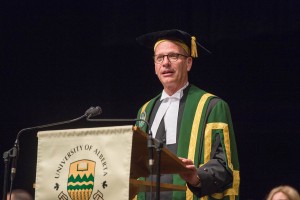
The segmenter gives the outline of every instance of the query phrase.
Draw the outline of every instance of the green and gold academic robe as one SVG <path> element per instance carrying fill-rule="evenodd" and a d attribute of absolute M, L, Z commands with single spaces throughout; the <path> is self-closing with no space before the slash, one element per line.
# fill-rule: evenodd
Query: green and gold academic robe
<path fill-rule="evenodd" d="M 177 142 L 175 150 L 178 157 L 188 158 L 194 161 L 195 165 L 199 167 L 197 171 L 202 183 L 200 188 L 191 186 L 181 179 L 179 175 L 173 175 L 172 180 L 173 184 L 178 185 L 188 185 L 188 191 L 174 191 L 168 199 L 179 200 L 193 200 L 197 199 L 206 200 L 214 200 L 218 199 L 229 200 L 239 200 L 239 186 L 240 182 L 238 157 L 236 148 L 236 144 L 230 111 L 226 102 L 219 98 L 202 90 L 195 86 L 190 84 L 185 90 L 180 104 L 177 129 Z M 138 119 L 143 119 L 152 123 L 158 108 L 158 104 L 161 94 L 160 94 L 143 105 L 138 112 Z M 146 124 L 142 122 L 136 123 L 143 131 L 148 132 Z M 145 193 L 139 193 L 135 199 L 141 200 L 145 200 Z"/>

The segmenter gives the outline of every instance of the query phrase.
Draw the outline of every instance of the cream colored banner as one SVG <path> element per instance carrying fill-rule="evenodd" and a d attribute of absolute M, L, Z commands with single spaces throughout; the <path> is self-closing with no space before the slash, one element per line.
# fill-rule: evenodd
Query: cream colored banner
<path fill-rule="evenodd" d="M 35 200 L 56 200 L 54 199 L 66 200 L 128 200 L 129 192 L 129 185 L 130 167 L 132 143 L 132 126 L 119 126 L 115 127 L 90 128 L 82 129 L 61 130 L 51 131 L 43 131 L 38 133 L 38 152 L 37 163 Z"/>

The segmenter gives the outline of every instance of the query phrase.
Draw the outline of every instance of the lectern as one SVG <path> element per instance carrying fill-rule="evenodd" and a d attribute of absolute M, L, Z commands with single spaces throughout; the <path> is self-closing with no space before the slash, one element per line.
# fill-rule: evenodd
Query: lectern
<path fill-rule="evenodd" d="M 150 170 L 148 166 L 148 158 L 147 139 L 148 135 L 144 132 L 139 129 L 138 127 L 134 126 L 133 129 L 133 138 L 131 159 L 130 178 L 130 199 L 134 198 L 134 196 L 139 192 L 151 191 L 151 187 L 155 187 L 157 185 L 154 183 L 149 181 L 145 181 L 137 180 L 137 178 L 142 177 L 146 177 L 150 175 Z M 161 151 L 160 174 L 177 174 L 181 172 L 187 171 L 187 170 L 179 158 L 167 149 L 162 147 Z M 176 185 L 164 183 L 160 183 L 160 187 L 161 191 L 186 191 L 186 186 Z M 154 150 L 154 159 L 156 163 L 158 154 Z M 155 166 L 153 169 L 153 174 L 157 174 L 157 169 Z M 159 142 L 154 139 L 153 138 L 153 142 L 155 143 Z"/>
<path fill-rule="evenodd" d="M 148 147 L 147 145 L 148 135 L 135 126 L 128 126 L 101 127 L 95 128 L 74 129 L 64 130 L 42 131 L 38 133 L 38 152 L 36 178 L 35 197 L 36 200 L 51 200 L 55 199 L 66 200 L 110 199 L 124 200 L 131 199 L 139 192 L 150 191 L 155 191 L 156 183 L 138 180 L 139 177 L 146 177 L 150 175 L 148 163 Z M 162 174 L 176 174 L 187 170 L 179 159 L 173 154 L 165 148 L 161 148 L 160 154 L 161 166 L 159 172 Z M 162 183 L 157 185 L 160 191 L 165 191 L 186 190 L 186 186 L 178 186 L 171 184 Z M 153 174 L 157 173 L 158 169 L 155 166 L 152 170 Z M 159 156 L 154 149 L 154 161 Z M 154 144 L 158 141 L 152 139 Z"/>

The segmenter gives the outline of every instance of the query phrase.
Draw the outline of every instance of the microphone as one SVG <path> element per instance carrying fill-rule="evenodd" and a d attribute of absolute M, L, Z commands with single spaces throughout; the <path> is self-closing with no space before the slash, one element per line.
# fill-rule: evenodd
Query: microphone
<path fill-rule="evenodd" d="M 149 161 L 150 173 L 152 173 L 152 167 L 154 164 L 153 149 L 154 145 L 153 145 L 151 128 L 148 122 L 149 121 L 147 121 L 143 119 L 136 119 L 138 118 L 132 119 L 92 119 L 90 118 L 94 116 L 93 115 L 89 115 L 86 119 L 88 120 L 86 121 L 99 122 L 135 122 L 142 121 L 147 124 L 148 129 L 147 146 L 149 150 Z M 99 106 L 98 108 L 96 107 L 94 111 L 95 112 L 99 111 L 98 112 L 102 113 L 102 110 Z"/>
<path fill-rule="evenodd" d="M 91 107 L 85 111 L 84 115 L 81 116 L 77 118 L 65 121 L 53 123 L 42 125 L 37 126 L 33 127 L 25 128 L 18 132 L 16 139 L 15 144 L 18 144 L 19 142 L 19 138 L 22 133 L 26 131 L 32 130 L 45 128 L 50 127 L 66 124 L 72 123 L 80 120 L 84 118 L 86 118 L 94 116 L 100 115 L 102 112 L 101 108 L 98 106 L 94 107 Z"/>
<path fill-rule="evenodd" d="M 148 122 L 146 120 L 142 119 L 136 119 L 138 118 L 132 119 L 119 119 L 121 118 L 114 119 L 110 118 L 112 119 L 92 119 L 90 118 L 98 115 L 102 113 L 102 111 L 101 107 L 97 106 L 98 107 L 93 107 L 89 108 L 86 112 L 87 118 L 86 116 L 87 121 L 96 122 L 135 122 L 142 121 L 147 124 L 148 128 L 149 128 L 149 132 L 151 132 L 150 126 Z"/>
<path fill-rule="evenodd" d="M 85 114 L 87 118 L 93 117 L 101 114 L 102 112 L 102 111 L 101 107 L 97 106 L 95 107 L 91 107 L 87 110 L 86 110 Z"/>
<path fill-rule="evenodd" d="M 17 162 L 18 157 L 19 153 L 19 138 L 22 133 L 26 131 L 34 130 L 39 129 L 56 126 L 66 124 L 72 123 L 80 120 L 84 118 L 87 118 L 96 116 L 101 114 L 102 112 L 101 108 L 98 106 L 94 107 L 91 107 L 85 111 L 84 115 L 83 115 L 77 118 L 65 121 L 53 123 L 42 125 L 32 127 L 21 129 L 18 133 L 15 141 L 14 146 L 11 150 L 8 151 L 10 152 L 9 155 L 11 159 L 12 157 L 11 168 L 11 183 L 13 183 L 14 178 L 16 174 Z"/>

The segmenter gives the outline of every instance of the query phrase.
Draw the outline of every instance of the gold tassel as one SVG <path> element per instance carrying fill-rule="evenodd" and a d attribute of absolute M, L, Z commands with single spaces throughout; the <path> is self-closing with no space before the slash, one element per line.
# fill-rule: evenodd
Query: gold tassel
<path fill-rule="evenodd" d="M 198 57 L 197 49 L 196 38 L 197 37 L 193 36 L 191 38 L 191 57 L 196 58 Z"/>

